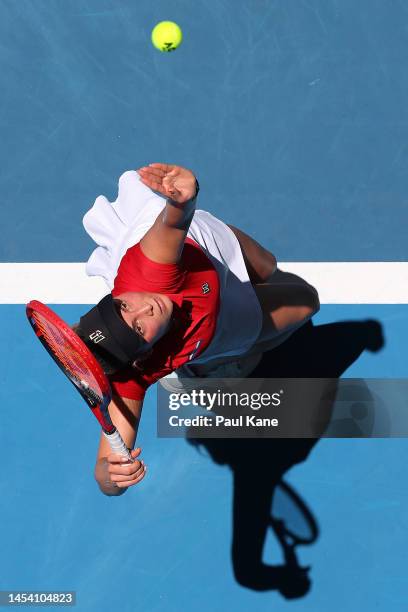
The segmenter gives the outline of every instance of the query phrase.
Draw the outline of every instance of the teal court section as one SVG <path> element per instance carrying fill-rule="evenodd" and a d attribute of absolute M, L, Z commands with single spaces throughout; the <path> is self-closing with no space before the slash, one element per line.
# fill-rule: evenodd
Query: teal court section
<path fill-rule="evenodd" d="M 406 198 L 408 187 L 407 169 L 408 79 L 405 67 L 408 9 L 404 2 L 380 0 L 317 0 L 285 2 L 281 0 L 229 0 L 218 2 L 104 0 L 3 1 L 0 6 L 1 164 L 2 224 L 1 261 L 86 261 L 92 245 L 81 227 L 82 216 L 100 193 L 114 200 L 120 173 L 156 161 L 182 164 L 195 170 L 201 185 L 199 206 L 253 235 L 284 261 L 407 261 L 406 241 L 402 228 L 408 221 Z M 176 52 L 162 55 L 150 43 L 151 29 L 164 18 L 180 23 L 185 40 Z"/>
<path fill-rule="evenodd" d="M 1 444 L 3 461 L 1 476 L 3 495 L 1 530 L 3 544 L 0 556 L 4 589 L 72 589 L 78 592 L 77 610 L 109 610 L 118 605 L 124 610 L 188 610 L 207 610 L 209 600 L 216 611 L 232 606 L 237 610 L 298 609 L 314 611 L 325 609 L 328 599 L 334 612 L 389 608 L 402 612 L 405 606 L 404 547 L 407 493 L 404 485 L 407 439 L 321 439 L 305 461 L 291 468 L 286 477 L 312 510 L 321 531 L 317 543 L 300 550 L 301 563 L 311 565 L 312 590 L 301 600 L 286 601 L 274 591 L 259 593 L 236 584 L 231 565 L 232 501 L 232 478 L 230 468 L 215 463 L 184 440 L 156 438 L 156 390 L 148 391 L 138 440 L 150 472 L 142 484 L 118 499 L 103 497 L 93 479 L 93 468 L 99 433 L 97 424 L 75 390 L 67 384 L 29 329 L 22 306 L 1 306 L 2 321 L 7 321 L 1 352 L 3 367 L 1 392 L 2 412 Z M 386 346 L 377 353 L 363 352 L 358 360 L 344 373 L 344 377 L 404 377 L 405 365 L 398 356 L 404 353 L 407 341 L 407 306 L 325 306 L 315 319 L 316 327 L 336 321 L 360 321 L 369 317 L 382 323 Z M 265 542 L 264 562 L 282 563 L 280 550 L 271 533 Z M 83 306 L 55 306 L 58 313 L 72 323 L 83 312 Z M 255 465 L 254 469 L 268 470 L 268 466 Z"/>

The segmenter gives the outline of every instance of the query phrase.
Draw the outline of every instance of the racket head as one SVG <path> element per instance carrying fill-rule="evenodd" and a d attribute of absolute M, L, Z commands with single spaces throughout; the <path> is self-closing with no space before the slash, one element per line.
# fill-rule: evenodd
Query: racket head
<path fill-rule="evenodd" d="M 275 489 L 273 496 L 271 512 L 271 520 L 284 536 L 291 538 L 294 545 L 301 544 L 311 544 L 316 541 L 319 531 L 317 523 L 311 512 L 307 507 L 305 503 L 289 484 L 282 480 L 278 484 Z"/>
<path fill-rule="evenodd" d="M 109 416 L 108 408 L 112 395 L 108 379 L 96 358 L 77 334 L 50 308 L 41 302 L 33 299 L 26 306 L 26 315 L 37 337 L 55 362 L 85 400 L 105 432 L 109 434 L 116 430 Z"/>

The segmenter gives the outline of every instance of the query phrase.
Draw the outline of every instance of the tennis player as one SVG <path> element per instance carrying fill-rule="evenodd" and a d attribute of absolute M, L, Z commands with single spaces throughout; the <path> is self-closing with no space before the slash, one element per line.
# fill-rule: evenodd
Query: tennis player
<path fill-rule="evenodd" d="M 320 306 L 317 290 L 298 276 L 279 270 L 275 256 L 242 231 L 221 221 L 206 211 L 195 209 L 199 186 L 193 171 L 175 165 L 155 163 L 120 176 L 118 196 L 113 203 L 100 195 L 84 218 L 84 228 L 98 245 L 87 262 L 87 274 L 103 276 L 111 291 L 73 327 L 100 361 L 111 382 L 114 396 L 108 411 L 129 449 L 134 447 L 145 394 L 149 386 L 160 379 L 164 381 L 175 374 L 183 376 L 245 376 L 257 365 L 263 352 L 282 343 L 317 312 Z M 139 447 L 131 451 L 135 462 L 130 464 L 111 452 L 106 439 L 101 436 L 94 477 L 106 495 L 119 495 L 145 478 L 146 470 Z"/>

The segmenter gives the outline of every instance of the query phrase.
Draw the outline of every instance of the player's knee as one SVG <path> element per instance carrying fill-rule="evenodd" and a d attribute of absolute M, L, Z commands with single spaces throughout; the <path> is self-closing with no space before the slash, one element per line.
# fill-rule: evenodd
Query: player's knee
<path fill-rule="evenodd" d="M 320 301 L 318 292 L 315 288 L 310 285 L 310 287 L 312 295 L 311 297 L 312 301 L 312 315 L 316 314 L 320 309 Z"/>
<path fill-rule="evenodd" d="M 260 277 L 261 281 L 259 282 L 265 282 L 270 276 L 274 274 L 277 268 L 277 261 L 275 256 L 270 252 L 265 249 L 263 253 L 262 258 L 258 263 L 258 273 Z"/>
<path fill-rule="evenodd" d="M 319 295 L 314 287 L 308 284 L 306 287 L 304 287 L 300 298 L 301 302 L 297 309 L 297 317 L 298 321 L 306 321 L 315 315 L 320 309 L 320 304 Z"/>
<path fill-rule="evenodd" d="M 299 307 L 299 315 L 300 319 L 308 320 L 320 310 L 320 302 L 318 293 L 316 289 L 310 285 L 309 285 L 306 291 L 305 296 L 305 304 Z"/>

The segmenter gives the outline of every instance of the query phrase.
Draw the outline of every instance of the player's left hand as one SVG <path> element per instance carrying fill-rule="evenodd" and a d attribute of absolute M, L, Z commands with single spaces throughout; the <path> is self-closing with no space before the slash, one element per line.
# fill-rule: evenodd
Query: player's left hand
<path fill-rule="evenodd" d="M 153 163 L 145 167 L 139 168 L 137 171 L 143 183 L 152 189 L 164 195 L 165 197 L 178 204 L 184 204 L 195 197 L 196 193 L 196 180 L 192 171 L 182 167 L 169 164 L 157 163 Z"/>

